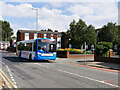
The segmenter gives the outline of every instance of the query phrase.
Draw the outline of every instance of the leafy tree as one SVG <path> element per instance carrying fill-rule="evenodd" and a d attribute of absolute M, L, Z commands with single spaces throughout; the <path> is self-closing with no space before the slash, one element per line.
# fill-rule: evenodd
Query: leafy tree
<path fill-rule="evenodd" d="M 56 32 L 58 32 L 58 30 L 53 31 Z"/>
<path fill-rule="evenodd" d="M 86 36 L 83 38 L 87 39 L 84 41 L 86 41 L 88 45 L 96 44 L 97 40 L 97 37 L 94 26 L 90 25 L 87 27 L 86 33 L 84 35 Z"/>
<path fill-rule="evenodd" d="M 73 48 L 79 48 L 83 45 L 81 44 L 84 44 L 84 42 L 87 42 L 87 45 L 95 44 L 96 42 L 96 36 L 97 38 L 96 34 L 95 29 L 92 25 L 87 26 L 85 22 L 80 19 L 79 20 L 77 23 L 74 19 L 70 24 L 70 30 L 69 28 L 68 33 L 70 40 L 70 42 Z"/>
<path fill-rule="evenodd" d="M 43 31 L 47 31 L 45 30 L 40 30 Z"/>
<path fill-rule="evenodd" d="M 14 35 L 12 38 L 16 38 Z"/>
<path fill-rule="evenodd" d="M 7 37 L 7 40 L 8 42 L 13 34 L 13 30 L 10 26 L 10 23 L 9 22 L 0 20 L 0 24 L 1 22 L 0 27 L 0 32 L 2 32 L 2 40 L 5 41 Z"/>
<path fill-rule="evenodd" d="M 118 34 L 119 40 L 118 41 L 118 45 L 120 45 L 120 27 L 118 27 Z"/>
<path fill-rule="evenodd" d="M 112 22 L 108 23 L 108 24 L 103 26 L 98 33 L 98 35 L 99 41 L 110 42 L 114 44 L 118 44 L 120 39 L 120 35 L 118 29 L 116 25 L 116 23 L 113 23 Z"/>
<path fill-rule="evenodd" d="M 48 31 L 53 32 L 53 30 L 48 28 L 47 32 Z"/>

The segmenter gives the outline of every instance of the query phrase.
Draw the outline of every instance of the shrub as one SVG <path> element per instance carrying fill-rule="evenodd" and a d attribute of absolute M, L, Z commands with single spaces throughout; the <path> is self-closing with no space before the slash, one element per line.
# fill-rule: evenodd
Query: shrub
<path fill-rule="evenodd" d="M 57 51 L 64 51 L 64 49 L 57 49 Z"/>
<path fill-rule="evenodd" d="M 109 57 L 109 49 L 112 49 L 113 46 L 112 43 L 108 42 L 98 42 L 98 44 L 96 46 L 96 55 L 98 56 Z"/>
<path fill-rule="evenodd" d="M 95 54 L 92 52 L 86 52 L 86 54 Z"/>
<path fill-rule="evenodd" d="M 69 51 L 71 55 L 72 54 L 83 54 L 83 52 L 81 50 L 72 48 L 67 48 L 63 49 L 59 49 L 56 51 Z"/>

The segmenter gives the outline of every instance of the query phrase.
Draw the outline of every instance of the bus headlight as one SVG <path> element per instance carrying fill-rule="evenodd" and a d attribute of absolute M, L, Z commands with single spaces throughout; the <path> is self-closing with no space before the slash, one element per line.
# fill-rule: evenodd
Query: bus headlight
<path fill-rule="evenodd" d="M 41 54 L 39 51 L 38 54 Z"/>
<path fill-rule="evenodd" d="M 55 54 L 56 54 L 56 52 L 52 53 Z"/>

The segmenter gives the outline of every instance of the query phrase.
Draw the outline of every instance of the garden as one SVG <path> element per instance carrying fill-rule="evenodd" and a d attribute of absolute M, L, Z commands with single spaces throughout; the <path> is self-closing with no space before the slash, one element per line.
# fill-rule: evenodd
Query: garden
<path fill-rule="evenodd" d="M 58 49 L 57 52 L 57 56 L 60 57 L 69 58 L 82 57 L 80 58 L 84 57 L 85 53 L 85 52 L 79 49 L 71 48 L 66 48 L 64 49 Z M 94 52 L 87 51 L 86 54 L 87 57 L 94 57 Z"/>
<path fill-rule="evenodd" d="M 83 50 L 72 48 L 67 48 L 63 49 L 58 49 L 57 52 L 62 52 L 67 51 L 71 53 L 69 54 L 85 54 L 85 52 L 81 51 Z M 87 51 L 86 54 L 94 54 L 94 52 L 91 52 Z"/>

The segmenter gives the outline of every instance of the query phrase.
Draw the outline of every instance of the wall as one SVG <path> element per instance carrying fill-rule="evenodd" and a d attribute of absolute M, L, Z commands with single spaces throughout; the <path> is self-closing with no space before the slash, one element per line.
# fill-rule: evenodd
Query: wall
<path fill-rule="evenodd" d="M 21 33 L 21 41 L 24 41 L 25 39 L 25 33 Z"/>
<path fill-rule="evenodd" d="M 70 52 L 68 51 L 58 51 L 57 53 L 57 57 L 68 58 L 84 58 L 86 56 L 83 54 L 70 54 Z M 93 58 L 94 60 L 94 54 L 88 54 L 87 53 L 86 58 Z"/>
<path fill-rule="evenodd" d="M 120 64 L 120 58 L 110 57 L 95 57 L 94 60 L 95 61 L 107 62 Z"/>
<path fill-rule="evenodd" d="M 29 39 L 34 39 L 34 33 L 29 33 Z"/>
<path fill-rule="evenodd" d="M 97 57 L 96 52 L 94 52 L 95 56 L 94 54 L 94 61 L 96 61 L 107 62 L 120 64 L 120 57 L 112 57 L 112 51 L 110 51 L 109 56 L 110 57 L 106 57 L 98 56 Z"/>

